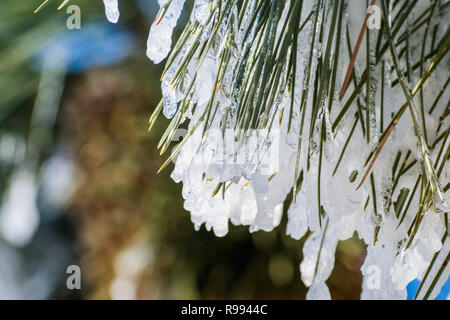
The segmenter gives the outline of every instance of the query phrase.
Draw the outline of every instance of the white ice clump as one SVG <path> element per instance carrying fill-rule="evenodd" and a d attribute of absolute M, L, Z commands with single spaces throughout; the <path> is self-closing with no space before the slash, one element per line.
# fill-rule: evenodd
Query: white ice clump
<path fill-rule="evenodd" d="M 105 13 L 107 18 L 109 22 L 113 23 L 117 23 L 119 19 L 120 15 L 119 9 L 118 0 L 103 0 L 105 7 Z"/>

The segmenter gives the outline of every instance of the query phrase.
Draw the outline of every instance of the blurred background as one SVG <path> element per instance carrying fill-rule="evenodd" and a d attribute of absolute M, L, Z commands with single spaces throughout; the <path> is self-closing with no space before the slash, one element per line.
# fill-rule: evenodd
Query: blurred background
<path fill-rule="evenodd" d="M 32 14 L 43 0 L 2 0 L 0 4 L 0 299 L 304 299 L 307 291 L 301 281 L 299 270 L 302 243 L 285 236 L 285 218 L 275 232 L 250 234 L 246 227 L 232 227 L 226 238 L 217 238 L 203 229 L 196 232 L 183 205 L 180 186 L 170 179 L 170 167 L 157 176 L 156 172 L 163 161 L 155 148 L 167 122 L 161 118 L 151 133 L 147 132 L 149 117 L 161 98 L 159 80 L 163 65 L 154 65 L 145 55 L 145 46 L 149 28 L 158 9 L 156 0 L 120 0 L 121 19 L 117 25 L 106 22 L 102 0 L 72 0 L 81 10 L 81 29 L 69 30 L 66 25 L 67 9 L 56 10 L 61 1 L 50 1 L 38 14 Z M 359 299 L 361 280 L 360 268 L 365 256 L 365 246 L 355 237 L 339 244 L 334 271 L 327 282 L 333 299 Z M 81 290 L 69 290 L 66 285 L 68 265 L 78 265 L 81 270 Z M 185 11 L 180 24 L 187 19 L 189 10 Z M 193 4 L 187 1 L 187 9 Z"/>

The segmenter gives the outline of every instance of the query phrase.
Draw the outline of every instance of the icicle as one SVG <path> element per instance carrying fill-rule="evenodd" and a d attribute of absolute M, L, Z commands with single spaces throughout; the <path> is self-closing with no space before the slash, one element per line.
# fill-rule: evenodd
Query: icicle
<path fill-rule="evenodd" d="M 168 8 L 163 17 L 157 17 L 150 30 L 147 42 L 147 55 L 156 65 L 166 58 L 170 50 L 172 42 L 172 33 L 177 23 L 177 21 L 181 13 L 185 0 L 169 0 L 158 0 L 161 8 L 168 4 Z"/>

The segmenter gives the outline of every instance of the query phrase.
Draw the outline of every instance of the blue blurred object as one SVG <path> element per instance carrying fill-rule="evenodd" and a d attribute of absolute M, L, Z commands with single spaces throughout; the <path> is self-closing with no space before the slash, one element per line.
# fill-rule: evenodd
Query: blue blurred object
<path fill-rule="evenodd" d="M 407 287 L 407 291 L 408 295 L 407 296 L 407 300 L 413 300 L 416 293 L 421 283 L 417 278 L 409 283 Z M 443 287 L 442 288 L 439 294 L 435 299 L 436 300 L 446 300 L 449 294 L 450 290 L 450 276 L 447 280 L 447 281 Z"/>
<path fill-rule="evenodd" d="M 65 64 L 67 71 L 71 73 L 79 73 L 92 68 L 106 66 L 118 63 L 131 54 L 136 42 L 136 38 L 132 33 L 117 25 L 101 21 L 90 23 L 84 26 L 79 30 L 70 30 L 49 40 L 38 53 L 33 60 L 33 68 L 41 70 L 43 63 L 48 66 Z"/>

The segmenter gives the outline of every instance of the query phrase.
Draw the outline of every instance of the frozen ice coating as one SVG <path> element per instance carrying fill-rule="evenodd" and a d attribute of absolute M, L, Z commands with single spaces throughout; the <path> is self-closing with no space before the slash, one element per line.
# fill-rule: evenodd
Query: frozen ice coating
<path fill-rule="evenodd" d="M 167 10 L 163 17 L 158 16 L 152 25 L 149 34 L 147 42 L 147 55 L 156 65 L 166 58 L 171 48 L 172 40 L 172 33 L 183 8 L 185 0 L 173 0 L 169 1 L 165 0 L 159 0 L 160 8 L 164 10 L 167 6 Z"/>
<path fill-rule="evenodd" d="M 13 245 L 18 247 L 22 247 L 28 244 L 32 239 L 34 234 L 38 228 L 40 217 L 36 202 L 37 194 L 37 190 L 36 179 L 33 173 L 27 168 L 21 168 L 16 170 L 11 180 L 9 187 L 5 196 L 5 200 L 2 207 L 0 207 L 0 233 L 4 239 Z"/>
<path fill-rule="evenodd" d="M 250 232 L 274 230 L 279 224 L 284 211 L 287 216 L 286 233 L 296 240 L 307 237 L 303 249 L 303 260 L 300 266 L 302 280 L 308 288 L 307 299 L 331 299 L 330 292 L 325 283 L 334 268 L 335 252 L 339 241 L 349 239 L 355 234 L 367 244 L 367 255 L 361 269 L 363 276 L 361 299 L 406 299 L 406 285 L 416 278 L 425 281 L 418 298 L 434 299 L 449 275 L 448 254 L 450 247 L 448 225 L 450 167 L 447 163 L 450 142 L 448 110 L 450 91 L 442 87 L 448 80 L 448 57 L 442 56 L 438 67 L 433 69 L 434 53 L 427 55 L 432 45 L 437 46 L 446 34 L 450 12 L 437 6 L 425 45 L 424 66 L 420 68 L 422 43 L 425 27 L 416 27 L 415 19 L 430 11 L 431 2 L 421 2 L 414 6 L 406 19 L 392 19 L 395 44 L 400 63 L 397 67 L 385 36 L 379 38 L 379 30 L 370 30 L 362 43 L 353 71 L 354 76 L 342 101 L 338 99 L 351 54 L 346 44 L 355 45 L 367 10 L 360 0 L 348 0 L 342 8 L 339 1 L 303 1 L 297 47 L 282 43 L 287 30 L 282 25 L 293 23 L 296 1 L 279 1 L 281 8 L 264 11 L 278 14 L 279 19 L 262 19 L 262 12 L 254 16 L 260 0 L 249 0 L 243 9 L 232 1 L 195 0 L 189 21 L 169 56 L 161 86 L 163 97 L 162 113 L 172 121 L 163 137 L 166 144 L 182 135 L 187 137 L 182 144 L 177 145 L 172 179 L 183 184 L 184 206 L 197 230 L 203 225 L 220 237 L 227 235 L 230 224 L 248 226 Z M 159 0 L 160 11 L 150 30 L 146 53 L 157 64 L 168 56 L 172 46 L 172 33 L 183 8 L 184 0 Z M 405 6 L 391 3 L 389 16 L 402 15 Z M 401 80 L 413 95 L 414 105 L 409 108 Z M 117 1 L 104 1 L 106 8 L 117 8 Z M 375 157 L 374 163 L 361 186 L 357 188 Z M 272 45 L 275 56 L 264 59 Z M 387 131 L 387 137 L 378 154 L 377 149 Z M 342 21 L 342 26 L 332 23 L 333 16 Z M 270 28 L 271 21 L 278 21 L 278 28 Z M 429 67 L 433 74 L 422 81 Z M 352 94 L 360 81 L 359 94 Z M 184 120 L 187 124 L 181 129 L 175 130 Z M 289 62 L 295 57 L 296 64 L 292 67 Z M 276 56 L 284 51 L 287 58 Z M 335 82 L 335 89 L 325 86 Z M 402 110 L 398 120 L 392 119 Z"/>
<path fill-rule="evenodd" d="M 442 269 L 442 265 L 447 261 L 448 261 L 448 257 L 450 253 L 450 242 L 447 237 L 446 243 L 445 241 L 443 248 L 439 251 L 433 264 L 431 272 L 439 272 L 439 270 L 442 270 L 442 276 L 439 278 L 437 282 L 433 284 L 432 278 L 428 276 L 425 280 L 425 287 L 430 288 L 426 291 L 419 292 L 419 298 L 434 299 L 440 292 L 442 287 L 445 283 L 450 275 L 450 271 L 448 268 Z"/>
<path fill-rule="evenodd" d="M 172 119 L 178 109 L 178 100 L 176 90 L 171 86 L 170 82 L 175 71 L 171 69 L 166 73 L 161 82 L 161 87 L 163 98 L 163 112 L 164 116 L 168 119 Z"/>
<path fill-rule="evenodd" d="M 214 56 L 206 56 L 205 60 L 200 68 L 197 73 L 196 89 L 198 100 L 198 105 L 206 105 L 208 101 L 209 101 L 214 90 L 215 81 L 217 74 L 218 65 Z"/>
<path fill-rule="evenodd" d="M 120 16 L 118 0 L 103 0 L 105 7 L 105 13 L 107 18 L 109 22 L 113 23 L 117 23 L 119 19 Z"/>

